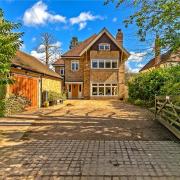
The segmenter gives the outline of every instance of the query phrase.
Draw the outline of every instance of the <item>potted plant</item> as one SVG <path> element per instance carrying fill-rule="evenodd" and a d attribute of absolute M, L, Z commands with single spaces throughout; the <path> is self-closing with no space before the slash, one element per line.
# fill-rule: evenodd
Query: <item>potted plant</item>
<path fill-rule="evenodd" d="M 58 93 L 51 91 L 49 91 L 48 95 L 48 99 L 50 106 L 58 104 L 57 103 L 58 97 L 57 93 L 58 95 Z"/>
<path fill-rule="evenodd" d="M 49 107 L 49 101 L 45 101 L 43 104 L 44 107 Z"/>

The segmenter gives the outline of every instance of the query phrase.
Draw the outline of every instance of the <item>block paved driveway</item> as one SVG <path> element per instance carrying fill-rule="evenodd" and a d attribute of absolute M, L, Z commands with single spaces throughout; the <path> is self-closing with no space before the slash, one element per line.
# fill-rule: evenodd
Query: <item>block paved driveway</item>
<path fill-rule="evenodd" d="M 0 137 L 7 137 L 7 143 L 0 147 L 0 179 L 85 179 L 105 179 L 109 180 L 132 179 L 180 179 L 180 145 L 178 140 L 167 130 L 156 121 L 153 120 L 153 115 L 148 110 L 115 100 L 98 101 L 92 100 L 75 100 L 69 101 L 68 99 L 64 104 L 45 109 L 41 109 L 37 111 L 26 112 L 20 115 L 15 116 L 11 118 L 5 118 L 0 120 Z M 20 138 L 15 140 L 15 144 L 8 144 L 8 141 L 12 142 L 16 133 L 21 134 Z"/>

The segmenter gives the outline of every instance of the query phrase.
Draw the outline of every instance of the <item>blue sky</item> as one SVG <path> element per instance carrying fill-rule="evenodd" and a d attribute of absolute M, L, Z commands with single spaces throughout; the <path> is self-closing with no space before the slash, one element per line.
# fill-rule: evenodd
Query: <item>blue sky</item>
<path fill-rule="evenodd" d="M 40 45 L 40 35 L 44 32 L 48 32 L 54 36 L 56 40 L 56 44 L 61 46 L 62 52 L 67 51 L 69 47 L 69 43 L 72 37 L 73 36 L 77 36 L 80 41 L 84 40 L 93 34 L 99 32 L 104 26 L 115 36 L 118 28 L 122 29 L 124 36 L 124 47 L 132 54 L 127 63 L 127 65 L 131 71 L 135 72 L 139 69 L 149 60 L 152 55 L 148 55 L 148 49 L 152 47 L 153 39 L 150 34 L 147 42 L 140 42 L 136 34 L 138 28 L 134 25 L 131 25 L 127 28 L 124 27 L 123 20 L 125 19 L 135 11 L 132 7 L 123 6 L 117 9 L 115 6 L 115 4 L 103 5 L 103 0 L 34 0 L 0 0 L 0 8 L 2 8 L 4 12 L 5 18 L 11 21 L 15 22 L 19 22 L 23 25 L 19 30 L 25 33 L 22 39 L 24 43 L 22 50 L 38 57 L 40 55 L 36 52 L 36 48 Z"/>

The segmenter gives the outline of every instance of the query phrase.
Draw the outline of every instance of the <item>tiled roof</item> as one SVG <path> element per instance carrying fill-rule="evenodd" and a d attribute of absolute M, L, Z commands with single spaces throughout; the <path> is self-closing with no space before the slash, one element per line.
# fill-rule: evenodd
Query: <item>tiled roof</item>
<path fill-rule="evenodd" d="M 53 65 L 54 65 L 64 66 L 64 60 L 61 58 L 59 59 L 52 64 Z"/>
<path fill-rule="evenodd" d="M 16 54 L 16 55 L 12 60 L 12 65 L 18 66 L 23 68 L 29 70 L 42 74 L 48 75 L 54 77 L 61 78 L 60 75 L 59 75 L 55 72 L 53 70 L 49 69 L 49 67 L 40 62 L 38 59 L 33 56 L 32 56 L 21 51 L 17 51 Z"/>
<path fill-rule="evenodd" d="M 180 51 L 176 52 L 178 53 L 172 53 L 172 51 L 168 50 L 170 51 L 168 51 L 165 53 L 161 55 L 160 62 L 159 61 L 158 65 L 162 64 L 166 62 L 180 62 L 180 55 L 179 53 Z M 147 69 L 151 68 L 155 66 L 155 58 L 151 59 L 140 71 L 143 71 Z"/>
<path fill-rule="evenodd" d="M 98 36 L 95 34 L 93 35 L 89 38 L 82 42 L 78 45 L 72 49 L 63 54 L 62 57 L 76 57 L 80 56 L 80 54 L 94 39 Z"/>

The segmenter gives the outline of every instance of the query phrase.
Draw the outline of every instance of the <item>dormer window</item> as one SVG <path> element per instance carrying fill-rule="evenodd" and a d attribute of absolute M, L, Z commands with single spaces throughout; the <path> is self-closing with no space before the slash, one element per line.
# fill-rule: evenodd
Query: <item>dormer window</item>
<path fill-rule="evenodd" d="M 99 50 L 102 51 L 109 51 L 110 49 L 110 44 L 106 43 L 100 43 L 99 46 Z"/>

